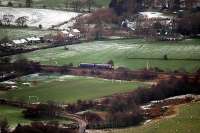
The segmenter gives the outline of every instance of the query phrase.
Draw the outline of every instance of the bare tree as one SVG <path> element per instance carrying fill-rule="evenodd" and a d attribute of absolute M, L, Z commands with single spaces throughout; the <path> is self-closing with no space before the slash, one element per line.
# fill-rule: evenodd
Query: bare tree
<path fill-rule="evenodd" d="M 33 3 L 33 1 L 31 0 L 26 0 L 26 7 L 31 7 Z"/>
<path fill-rule="evenodd" d="M 95 1 L 93 0 L 87 0 L 86 3 L 86 4 L 88 8 L 88 12 L 91 12 L 92 5 L 93 7 L 95 5 Z"/>
<path fill-rule="evenodd" d="M 15 18 L 14 15 L 12 15 L 6 14 L 8 15 L 3 15 L 3 22 L 4 24 L 9 26 L 14 19 Z"/>
<path fill-rule="evenodd" d="M 9 131 L 9 127 L 7 119 L 3 119 L 5 120 L 1 120 L 0 123 L 0 133 L 8 133 Z"/>
<path fill-rule="evenodd" d="M 18 18 L 17 18 L 15 22 L 15 24 L 16 22 L 18 26 L 24 27 L 26 24 L 28 20 L 28 17 L 27 16 L 23 16 Z"/>
<path fill-rule="evenodd" d="M 186 7 L 187 9 L 191 10 L 197 1 L 198 0 L 187 0 L 185 1 Z"/>
<path fill-rule="evenodd" d="M 76 10 L 76 12 L 79 11 L 80 11 L 81 7 L 82 7 L 81 2 L 80 0 L 73 0 L 71 3 L 71 5 L 75 12 Z"/>

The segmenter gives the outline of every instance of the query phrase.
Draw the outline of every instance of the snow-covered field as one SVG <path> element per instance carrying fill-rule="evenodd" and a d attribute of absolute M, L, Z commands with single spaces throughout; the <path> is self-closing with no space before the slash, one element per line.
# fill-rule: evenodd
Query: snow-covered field
<path fill-rule="evenodd" d="M 170 18 L 173 16 L 166 15 L 160 12 L 140 12 L 139 15 L 142 15 L 148 18 Z"/>
<path fill-rule="evenodd" d="M 37 27 L 41 24 L 45 29 L 52 27 L 52 25 L 56 25 L 62 23 L 66 21 L 68 21 L 73 18 L 79 15 L 79 13 L 71 12 L 60 11 L 56 10 L 42 9 L 24 8 L 15 8 L 5 7 L 1 7 L 0 10 L 0 19 L 4 18 L 3 17 L 3 15 L 14 15 L 16 20 L 18 17 L 27 16 L 28 18 L 28 20 L 27 25 L 30 26 Z"/>

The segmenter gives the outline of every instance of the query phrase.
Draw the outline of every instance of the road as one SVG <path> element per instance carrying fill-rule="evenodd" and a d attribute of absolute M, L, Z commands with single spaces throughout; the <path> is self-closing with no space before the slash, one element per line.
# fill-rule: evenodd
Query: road
<path fill-rule="evenodd" d="M 86 128 L 87 126 L 87 122 L 80 117 L 76 115 L 65 112 L 59 112 L 57 115 L 57 116 L 65 118 L 70 119 L 78 123 L 79 127 L 79 133 L 85 133 Z"/>

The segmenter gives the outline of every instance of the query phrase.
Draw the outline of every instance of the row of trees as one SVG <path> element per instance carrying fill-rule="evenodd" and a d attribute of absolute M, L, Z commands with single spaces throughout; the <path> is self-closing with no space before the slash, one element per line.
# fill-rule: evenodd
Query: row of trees
<path fill-rule="evenodd" d="M 15 25 L 22 27 L 28 26 L 26 24 L 29 18 L 26 16 L 24 16 L 20 17 L 15 20 L 15 16 L 14 15 L 6 14 L 7 15 L 3 15 L 3 17 L 0 21 L 0 26 L 11 26 L 12 24 Z"/>
<path fill-rule="evenodd" d="M 185 9 L 191 10 L 192 9 L 198 5 L 195 5 L 198 0 L 187 0 L 183 1 L 179 0 L 161 0 L 157 1 L 153 0 L 112 0 L 109 6 L 111 8 L 113 8 L 118 15 L 129 14 L 137 13 L 138 11 L 145 10 L 147 8 L 155 8 L 155 6 L 161 5 L 162 7 L 160 8 L 165 9 L 167 9 L 166 8 L 172 11 L 176 11 L 182 8 L 181 4 L 182 5 L 184 6 L 185 4 Z"/>
<path fill-rule="evenodd" d="M 197 13 L 188 14 L 184 15 L 180 18 L 177 19 L 177 32 L 182 34 L 185 35 L 195 35 L 200 34 L 200 20 L 198 18 L 200 17 L 200 13 L 197 12 Z"/>
<path fill-rule="evenodd" d="M 27 125 L 23 126 L 19 124 L 17 126 L 14 130 L 10 131 L 8 121 L 5 119 L 1 120 L 0 121 L 0 133 L 77 133 L 79 132 L 75 129 L 64 128 L 60 127 L 58 122 L 56 121 L 49 122 L 45 124 L 46 123 L 40 122 L 34 122 L 30 124 L 32 125 Z"/>
<path fill-rule="evenodd" d="M 96 4 L 95 0 L 71 0 L 73 1 L 66 0 L 65 5 L 66 9 L 73 8 L 75 12 L 76 11 L 77 12 L 78 10 L 78 12 L 82 10 L 83 9 L 87 8 L 89 13 L 90 12 L 92 11 L 92 7 L 96 6 Z"/>
<path fill-rule="evenodd" d="M 34 0 L 25 0 L 25 3 L 26 7 L 29 7 L 27 8 L 32 7 L 33 1 Z M 13 5 L 12 1 L 9 1 L 7 5 L 9 7 L 13 7 Z M 22 7 L 22 4 L 20 2 L 19 7 Z M 0 6 L 2 3 L 2 1 L 0 0 Z"/>

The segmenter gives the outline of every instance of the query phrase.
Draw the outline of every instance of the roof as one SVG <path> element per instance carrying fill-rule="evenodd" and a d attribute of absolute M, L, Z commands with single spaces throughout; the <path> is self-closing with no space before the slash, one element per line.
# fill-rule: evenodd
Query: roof
<path fill-rule="evenodd" d="M 13 40 L 12 42 L 16 44 L 23 44 L 27 42 L 25 39 L 21 39 L 19 40 Z"/>
<path fill-rule="evenodd" d="M 64 33 L 62 34 L 69 34 L 69 32 L 65 30 L 60 32 Z"/>
<path fill-rule="evenodd" d="M 81 32 L 77 29 L 73 29 L 72 32 L 76 33 L 80 33 Z"/>
<path fill-rule="evenodd" d="M 69 34 L 69 37 L 74 37 L 74 35 L 73 34 Z"/>
<path fill-rule="evenodd" d="M 26 38 L 26 40 L 31 41 L 40 41 L 40 38 L 38 37 L 29 37 L 31 38 Z"/>

